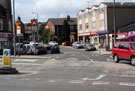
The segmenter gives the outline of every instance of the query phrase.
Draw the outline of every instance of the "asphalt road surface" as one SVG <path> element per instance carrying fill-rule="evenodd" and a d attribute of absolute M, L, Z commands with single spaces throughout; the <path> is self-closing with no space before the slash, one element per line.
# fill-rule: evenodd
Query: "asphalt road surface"
<path fill-rule="evenodd" d="M 27 59 L 13 59 L 13 67 L 17 68 L 19 70 L 20 74 L 14 75 L 0 75 L 0 91 L 134 91 L 135 85 L 135 67 L 131 66 L 128 62 L 122 62 L 118 64 L 114 63 L 111 58 L 110 54 L 100 55 L 93 52 L 86 52 L 82 50 L 78 50 L 70 48 L 66 48 L 62 47 L 61 50 L 62 54 L 52 54 L 42 55 L 38 56 L 44 56 L 49 58 L 35 59 L 31 58 Z"/>

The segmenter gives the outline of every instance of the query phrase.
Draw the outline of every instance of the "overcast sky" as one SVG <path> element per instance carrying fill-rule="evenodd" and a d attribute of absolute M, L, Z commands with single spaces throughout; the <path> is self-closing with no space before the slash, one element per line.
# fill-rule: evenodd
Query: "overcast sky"
<path fill-rule="evenodd" d="M 102 2 L 108 2 L 112 1 L 113 3 L 113 0 L 15 0 L 15 5 L 16 17 L 19 16 L 21 17 L 23 22 L 30 22 L 30 18 L 31 19 L 35 17 L 35 18 L 37 17 L 36 14 L 32 14 L 32 12 L 38 13 L 39 17 L 39 21 L 45 22 L 49 19 L 47 18 L 65 17 L 67 16 L 67 14 L 71 16 L 72 17 L 76 17 L 78 11 L 86 8 L 87 8 L 89 4 L 89 8 L 90 7 L 93 5 L 97 5 L 101 3 Z M 115 0 L 118 2 L 135 2 L 135 0 Z"/>

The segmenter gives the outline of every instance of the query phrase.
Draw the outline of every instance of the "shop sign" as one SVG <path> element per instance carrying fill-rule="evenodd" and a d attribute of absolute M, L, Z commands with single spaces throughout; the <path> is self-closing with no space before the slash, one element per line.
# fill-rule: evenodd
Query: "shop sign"
<path fill-rule="evenodd" d="M 0 33 L 0 37 L 3 38 L 9 37 L 13 37 L 13 35 L 9 33 Z"/>
<path fill-rule="evenodd" d="M 105 34 L 109 32 L 106 30 L 104 31 L 99 31 L 98 34 Z"/>
<path fill-rule="evenodd" d="M 90 32 L 90 35 L 97 35 L 99 33 L 97 32 Z"/>
<path fill-rule="evenodd" d="M 89 36 L 89 33 L 81 33 L 77 36 Z"/>
<path fill-rule="evenodd" d="M 127 34 L 129 35 L 135 35 L 135 31 L 132 31 Z"/>

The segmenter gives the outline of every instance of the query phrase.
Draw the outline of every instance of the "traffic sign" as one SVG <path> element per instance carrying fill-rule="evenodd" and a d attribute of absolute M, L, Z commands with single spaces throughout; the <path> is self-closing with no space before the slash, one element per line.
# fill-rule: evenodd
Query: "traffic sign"
<path fill-rule="evenodd" d="M 32 19 L 31 22 L 31 30 L 33 31 L 37 31 L 38 29 L 38 20 L 36 19 Z"/>
<path fill-rule="evenodd" d="M 9 49 L 4 49 L 3 52 L 3 67 L 11 67 L 11 50 Z"/>
<path fill-rule="evenodd" d="M 16 24 L 16 33 L 17 35 L 21 35 L 21 24 L 22 23 L 18 22 Z"/>

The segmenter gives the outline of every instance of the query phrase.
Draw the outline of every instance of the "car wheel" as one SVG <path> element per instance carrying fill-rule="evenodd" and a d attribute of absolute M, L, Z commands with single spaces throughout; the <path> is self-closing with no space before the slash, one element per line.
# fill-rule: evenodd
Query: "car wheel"
<path fill-rule="evenodd" d="M 115 64 L 116 63 L 119 63 L 119 59 L 117 54 L 115 54 L 113 59 L 114 59 Z"/>
<path fill-rule="evenodd" d="M 130 60 L 133 67 L 134 65 L 135 67 L 135 56 L 134 56 L 133 57 L 132 56 Z"/>

